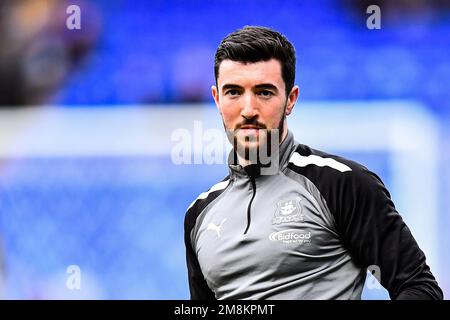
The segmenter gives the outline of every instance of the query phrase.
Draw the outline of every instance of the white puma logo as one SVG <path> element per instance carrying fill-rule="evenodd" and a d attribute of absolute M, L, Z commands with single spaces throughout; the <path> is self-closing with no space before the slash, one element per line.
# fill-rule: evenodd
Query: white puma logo
<path fill-rule="evenodd" d="M 228 219 L 224 218 L 220 224 L 219 226 L 218 226 L 211 222 L 208 225 L 207 230 L 212 230 L 217 232 L 217 237 L 219 238 L 221 235 L 221 229 L 223 225 L 223 223 Z"/>

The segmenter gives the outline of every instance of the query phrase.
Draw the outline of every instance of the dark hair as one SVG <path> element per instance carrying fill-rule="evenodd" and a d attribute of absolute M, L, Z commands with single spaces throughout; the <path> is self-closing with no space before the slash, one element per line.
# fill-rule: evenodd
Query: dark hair
<path fill-rule="evenodd" d="M 224 38 L 218 47 L 215 56 L 215 61 L 214 68 L 216 84 L 219 76 L 219 68 L 222 61 L 228 59 L 234 61 L 247 63 L 248 62 L 252 63 L 262 61 L 267 61 L 273 58 L 279 61 L 281 64 L 282 77 L 284 81 L 286 89 L 286 95 L 288 95 L 294 85 L 296 60 L 294 47 L 285 36 L 274 30 L 269 28 L 257 26 L 246 26 L 243 28 L 235 31 Z"/>

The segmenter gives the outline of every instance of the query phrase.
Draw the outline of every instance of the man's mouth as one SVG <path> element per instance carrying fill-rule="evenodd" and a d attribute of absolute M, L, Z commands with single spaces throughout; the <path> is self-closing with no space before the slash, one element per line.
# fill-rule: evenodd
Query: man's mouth
<path fill-rule="evenodd" d="M 258 130 L 262 128 L 259 127 L 254 125 L 244 125 L 239 128 L 241 129 L 258 129 Z"/>
<path fill-rule="evenodd" d="M 254 135 L 258 134 L 260 129 L 262 129 L 262 128 L 257 126 L 251 125 L 243 125 L 245 126 L 241 126 L 239 130 L 240 131 L 245 135 Z"/>

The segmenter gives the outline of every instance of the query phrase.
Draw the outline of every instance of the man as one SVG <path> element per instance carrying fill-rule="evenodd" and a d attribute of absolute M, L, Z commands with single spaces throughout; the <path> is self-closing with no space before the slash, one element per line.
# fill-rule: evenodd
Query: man
<path fill-rule="evenodd" d="M 291 43 L 280 33 L 264 27 L 246 27 L 227 36 L 218 47 L 215 57 L 216 86 L 212 86 L 212 93 L 233 148 L 229 160 L 229 176 L 198 197 L 187 210 L 185 221 L 185 238 L 191 299 L 360 299 L 365 280 L 367 268 L 380 269 L 379 280 L 388 291 L 392 299 L 443 299 L 443 294 L 425 261 L 425 256 L 396 210 L 388 192 L 378 176 L 359 164 L 297 143 L 288 128 L 286 117 L 291 113 L 299 94 L 298 86 L 294 86 L 295 72 L 295 51 Z M 277 149 L 272 147 L 275 139 Z"/>

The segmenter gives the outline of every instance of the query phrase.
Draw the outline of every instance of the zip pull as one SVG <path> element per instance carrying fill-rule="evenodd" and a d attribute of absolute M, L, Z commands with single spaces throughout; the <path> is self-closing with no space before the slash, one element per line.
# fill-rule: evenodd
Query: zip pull
<path fill-rule="evenodd" d="M 244 235 L 246 234 L 250 226 L 251 222 L 251 206 L 253 201 L 256 194 L 256 183 L 254 178 L 252 177 L 251 176 L 250 180 L 252 184 L 253 192 L 252 198 L 251 199 L 248 205 L 247 210 L 247 226 L 245 230 Z"/>
<path fill-rule="evenodd" d="M 252 197 L 248 205 L 247 210 L 247 226 L 244 232 L 244 235 L 247 234 L 249 228 L 251 223 L 251 206 L 256 194 L 256 183 L 255 178 L 259 177 L 261 172 L 261 166 L 258 164 L 251 164 L 243 168 L 249 177 L 252 185 L 253 192 Z"/>

